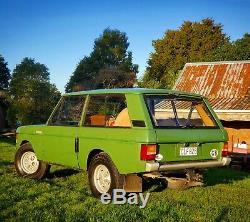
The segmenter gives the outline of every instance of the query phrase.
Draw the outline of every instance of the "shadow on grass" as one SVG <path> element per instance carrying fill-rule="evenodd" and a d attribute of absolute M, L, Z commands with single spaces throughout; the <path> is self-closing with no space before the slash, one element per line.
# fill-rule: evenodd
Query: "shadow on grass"
<path fill-rule="evenodd" d="M 250 178 L 250 174 L 246 172 L 238 170 L 235 170 L 228 167 L 229 168 L 212 168 L 205 171 L 204 171 L 203 175 L 204 181 L 204 186 L 213 186 L 217 184 L 225 184 L 232 183 L 235 181 L 243 180 L 247 178 Z M 144 181 L 143 184 L 143 191 L 158 192 L 160 192 L 169 187 L 165 180 L 155 179 L 149 179 L 151 180 Z M 186 187 L 186 189 L 192 188 L 190 187 Z"/>
<path fill-rule="evenodd" d="M 1 160 L 0 158 L 0 175 L 2 175 L 8 173 L 13 173 L 14 167 L 14 166 L 13 162 L 5 160 Z"/>
<path fill-rule="evenodd" d="M 6 167 L 14 165 L 13 164 L 13 162 L 5 160 L 0 160 L 0 167 Z"/>
<path fill-rule="evenodd" d="M 218 222 L 228 219 L 227 217 L 229 210 L 229 208 L 227 207 L 223 207 L 223 209 L 222 209 L 220 214 L 219 214 L 217 218 L 215 218 L 215 222 Z"/>
<path fill-rule="evenodd" d="M 15 146 L 16 142 L 15 143 L 15 138 L 10 138 L 0 135 L 0 143 L 7 143 L 12 146 Z"/>
<path fill-rule="evenodd" d="M 58 178 L 70 176 L 75 174 L 79 173 L 79 171 L 74 169 L 58 169 L 60 170 L 55 170 L 55 171 L 48 174 L 47 178 L 49 179 Z"/>
<path fill-rule="evenodd" d="M 163 180 L 157 179 L 149 179 L 147 180 L 143 180 L 143 192 L 147 191 L 154 192 L 160 192 L 166 189 L 167 187 L 167 182 Z"/>
<path fill-rule="evenodd" d="M 211 168 L 204 172 L 204 181 L 206 186 L 212 186 L 218 184 L 222 184 L 231 183 L 235 181 L 242 180 L 246 178 L 250 178 L 250 174 L 246 172 L 241 171 L 232 169 L 230 168 Z"/>

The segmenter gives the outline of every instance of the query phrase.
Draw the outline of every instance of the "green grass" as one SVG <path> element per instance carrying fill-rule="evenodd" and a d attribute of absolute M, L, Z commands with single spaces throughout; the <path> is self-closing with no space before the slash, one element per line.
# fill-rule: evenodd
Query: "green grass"
<path fill-rule="evenodd" d="M 211 169 L 205 172 L 206 187 L 197 187 L 182 191 L 172 190 L 166 189 L 160 192 L 156 192 L 157 188 L 155 186 L 145 192 L 151 192 L 146 208 L 142 209 L 135 205 L 115 205 L 111 204 L 107 205 L 103 205 L 99 200 L 93 198 L 88 185 L 86 172 L 79 172 L 65 168 L 53 166 L 49 175 L 45 180 L 37 181 L 31 179 L 18 177 L 15 172 L 13 161 L 15 150 L 14 142 L 7 139 L 0 139 L 0 221 L 89 221 L 194 221 L 250 221 L 250 174 L 248 173 L 224 168 L 218 169 Z"/>

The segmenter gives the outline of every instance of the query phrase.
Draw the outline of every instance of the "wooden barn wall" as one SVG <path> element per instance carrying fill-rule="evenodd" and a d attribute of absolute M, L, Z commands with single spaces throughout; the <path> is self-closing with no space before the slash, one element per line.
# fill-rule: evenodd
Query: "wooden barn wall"
<path fill-rule="evenodd" d="M 248 152 L 250 152 L 250 121 L 222 121 L 222 123 L 226 130 L 228 134 L 229 139 L 228 143 L 229 147 L 229 151 L 238 153 L 241 152 L 243 153 L 247 151 L 243 149 L 239 149 L 235 148 L 235 144 L 246 144 Z"/>

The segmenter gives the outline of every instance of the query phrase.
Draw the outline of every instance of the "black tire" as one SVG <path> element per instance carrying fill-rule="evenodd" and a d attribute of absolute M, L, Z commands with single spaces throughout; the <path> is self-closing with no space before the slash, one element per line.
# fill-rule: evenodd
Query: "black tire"
<path fill-rule="evenodd" d="M 39 161 L 38 159 L 38 167 L 35 172 L 30 173 L 25 170 L 25 168 L 21 162 L 22 162 L 22 157 L 28 153 L 32 153 L 31 152 L 35 155 L 35 154 L 30 143 L 26 143 L 20 146 L 15 155 L 15 168 L 17 172 L 17 174 L 21 176 L 30 178 L 35 179 L 40 179 L 44 178 L 49 171 L 50 167 L 50 165 L 42 161 Z"/>
<path fill-rule="evenodd" d="M 113 189 L 122 189 L 123 187 L 123 181 L 124 179 L 122 175 L 120 175 L 118 171 L 108 154 L 101 152 L 93 157 L 88 168 L 88 176 L 90 188 L 92 192 L 95 197 L 100 198 L 101 194 L 104 193 L 109 193 L 112 197 L 112 193 Z M 102 192 L 98 190 L 97 185 L 95 182 L 94 177 L 95 170 L 96 170 L 99 165 L 105 165 L 108 170 L 110 175 L 111 183 L 110 181 L 110 186 L 107 192 Z"/>

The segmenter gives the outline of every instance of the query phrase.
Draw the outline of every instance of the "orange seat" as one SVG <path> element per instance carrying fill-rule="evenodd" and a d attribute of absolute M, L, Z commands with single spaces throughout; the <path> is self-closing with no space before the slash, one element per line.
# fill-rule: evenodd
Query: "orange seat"
<path fill-rule="evenodd" d="M 95 115 L 94 115 L 90 117 L 91 123 L 91 125 L 96 126 L 104 126 L 105 124 L 105 122 L 106 116 L 102 114 L 97 114 Z"/>
<path fill-rule="evenodd" d="M 113 126 L 117 127 L 115 126 L 120 127 L 131 127 L 131 124 L 128 112 L 128 109 L 126 108 L 122 110 L 118 115 L 113 125 Z"/>

